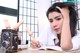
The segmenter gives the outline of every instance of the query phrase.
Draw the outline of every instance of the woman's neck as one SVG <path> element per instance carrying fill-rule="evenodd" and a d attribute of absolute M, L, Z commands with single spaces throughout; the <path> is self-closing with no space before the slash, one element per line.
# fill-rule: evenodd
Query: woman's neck
<path fill-rule="evenodd" d="M 60 40 L 61 36 L 60 34 L 57 34 L 58 39 Z"/>
<path fill-rule="evenodd" d="M 57 35 L 59 42 L 59 47 L 60 45 L 61 35 L 57 34 Z"/>

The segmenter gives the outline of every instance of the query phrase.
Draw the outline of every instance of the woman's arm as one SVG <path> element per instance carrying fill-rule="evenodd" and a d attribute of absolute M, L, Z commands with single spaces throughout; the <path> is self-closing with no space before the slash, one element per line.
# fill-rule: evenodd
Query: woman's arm
<path fill-rule="evenodd" d="M 68 7 L 62 8 L 62 9 L 58 7 L 58 8 L 61 12 L 62 15 L 64 19 L 62 27 L 61 38 L 60 42 L 61 40 L 61 48 L 64 50 L 69 50 L 73 48 L 73 46 L 71 36 L 70 26 L 70 22 L 69 17 L 70 19 L 69 15 L 69 11 Z"/>

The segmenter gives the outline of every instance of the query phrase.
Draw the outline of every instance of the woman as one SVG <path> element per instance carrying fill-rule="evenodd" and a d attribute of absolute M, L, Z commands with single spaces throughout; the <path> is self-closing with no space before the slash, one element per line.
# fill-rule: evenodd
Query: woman
<path fill-rule="evenodd" d="M 63 50 L 68 50 L 79 49 L 80 47 L 80 43 L 77 42 L 80 42 L 80 38 L 79 40 L 80 36 L 80 32 L 76 30 L 77 20 L 78 15 L 77 14 L 76 12 L 74 3 L 66 2 L 58 2 L 56 3 L 55 3 L 48 9 L 46 14 L 48 19 L 50 23 L 51 29 L 52 32 L 51 33 L 48 29 L 48 35 L 46 34 L 47 35 L 42 34 L 44 35 L 39 38 L 41 38 L 44 36 L 43 40 L 41 41 L 40 42 L 41 39 L 38 41 L 34 40 L 31 41 L 31 47 L 33 48 L 37 48 L 41 47 L 41 43 L 47 44 L 48 45 L 52 45 L 52 44 L 56 46 L 60 46 Z M 51 35 L 54 34 L 54 30 L 56 33 L 56 35 Z M 54 44 L 52 43 L 50 42 L 54 42 Z"/>

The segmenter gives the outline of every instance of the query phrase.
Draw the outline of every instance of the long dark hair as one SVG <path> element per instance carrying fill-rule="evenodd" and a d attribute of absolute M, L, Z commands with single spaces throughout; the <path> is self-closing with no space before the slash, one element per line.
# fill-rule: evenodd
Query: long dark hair
<path fill-rule="evenodd" d="M 49 12 L 50 13 L 55 11 L 60 13 L 62 12 L 58 11 L 60 10 L 55 7 L 57 6 L 61 8 L 65 8 L 64 7 L 68 6 L 70 13 L 69 12 L 70 20 L 70 25 L 71 35 L 72 37 L 75 36 L 76 32 L 77 21 L 78 15 L 76 10 L 75 9 L 75 4 L 71 2 L 57 2 L 53 4 L 52 4 L 50 8 L 48 9 L 46 15 L 48 19 Z"/>

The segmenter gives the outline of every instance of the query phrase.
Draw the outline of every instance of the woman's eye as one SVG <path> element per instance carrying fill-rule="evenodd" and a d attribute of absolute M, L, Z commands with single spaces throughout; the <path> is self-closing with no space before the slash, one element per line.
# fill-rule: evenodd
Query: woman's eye
<path fill-rule="evenodd" d="M 61 20 L 61 18 L 57 18 L 56 20 Z"/>
<path fill-rule="evenodd" d="M 49 19 L 49 22 L 52 23 L 53 21 L 53 19 Z"/>

